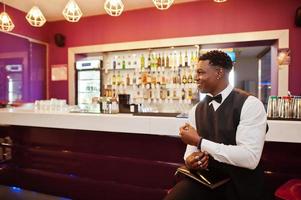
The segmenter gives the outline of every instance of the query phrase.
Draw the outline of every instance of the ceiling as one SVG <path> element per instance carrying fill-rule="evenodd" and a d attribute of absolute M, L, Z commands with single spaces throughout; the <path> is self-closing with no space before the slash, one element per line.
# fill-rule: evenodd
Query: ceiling
<path fill-rule="evenodd" d="M 4 2 L 8 5 L 19 10 L 21 10 L 27 13 L 35 4 L 40 8 L 44 15 L 47 21 L 55 21 L 64 19 L 62 12 L 64 8 L 68 1 L 69 0 L 5 0 Z M 103 7 L 105 0 L 76 0 L 76 1 L 80 8 L 83 13 L 83 17 L 88 16 L 104 14 L 106 13 Z M 155 7 L 152 0 L 123 0 L 124 6 L 124 10 L 131 10 L 151 7 Z M 196 1 L 201 1 L 199 0 L 175 0 L 175 4 Z"/>

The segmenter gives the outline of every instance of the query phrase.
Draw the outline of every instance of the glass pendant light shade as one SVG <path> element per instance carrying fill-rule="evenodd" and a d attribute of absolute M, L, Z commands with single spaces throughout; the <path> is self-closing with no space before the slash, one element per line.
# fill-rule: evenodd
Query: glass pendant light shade
<path fill-rule="evenodd" d="M 0 30 L 4 31 L 9 32 L 13 30 L 15 26 L 7 13 L 5 11 L 1 13 L 0 16 Z"/>
<path fill-rule="evenodd" d="M 69 0 L 69 1 L 65 7 L 63 11 L 63 14 L 66 20 L 70 22 L 78 22 L 80 19 L 82 15 L 82 13 L 79 7 L 75 1 L 73 0 Z"/>
<path fill-rule="evenodd" d="M 174 0 L 153 0 L 153 2 L 158 9 L 161 10 L 165 10 L 167 9 L 173 4 Z"/>
<path fill-rule="evenodd" d="M 29 12 L 27 13 L 26 17 L 27 21 L 31 24 L 30 25 L 37 27 L 40 27 L 44 25 L 46 21 L 46 20 L 40 9 L 36 6 L 33 6 Z"/>
<path fill-rule="evenodd" d="M 228 1 L 226 0 L 214 0 L 214 2 L 221 3 Z"/>
<path fill-rule="evenodd" d="M 12 21 L 8 14 L 7 15 L 5 8 L 5 4 L 3 0 L 3 10 L 5 10 L 1 13 L 0 14 L 0 30 L 4 31 L 9 32 L 13 30 L 15 26 Z"/>
<path fill-rule="evenodd" d="M 124 5 L 122 1 L 120 0 L 106 0 L 104 6 L 105 9 L 108 14 L 112 16 L 117 16 L 121 15 L 122 12 L 124 8 Z"/>

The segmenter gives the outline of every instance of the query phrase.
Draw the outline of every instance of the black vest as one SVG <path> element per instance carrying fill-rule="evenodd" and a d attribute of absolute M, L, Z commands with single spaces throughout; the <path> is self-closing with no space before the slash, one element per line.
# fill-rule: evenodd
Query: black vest
<path fill-rule="evenodd" d="M 201 136 L 205 139 L 218 143 L 222 143 L 226 145 L 236 145 L 236 131 L 240 121 L 240 116 L 243 105 L 249 94 L 241 90 L 234 89 L 215 112 L 213 107 L 208 105 L 208 103 L 206 99 L 198 104 L 195 111 L 196 127 L 199 134 Z M 220 171 L 227 174 L 231 177 L 231 181 L 227 186 L 227 194 L 225 199 L 234 200 L 263 200 L 263 171 L 260 163 L 254 170 L 239 167 L 219 162 L 210 157 L 209 166 L 210 169 Z"/>

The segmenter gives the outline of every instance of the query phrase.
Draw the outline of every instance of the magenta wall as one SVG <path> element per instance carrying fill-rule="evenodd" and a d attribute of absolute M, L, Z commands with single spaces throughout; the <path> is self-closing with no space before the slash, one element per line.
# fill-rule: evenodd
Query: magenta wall
<path fill-rule="evenodd" d="M 58 64 L 67 63 L 67 47 L 108 43 L 165 38 L 203 35 L 253 31 L 259 31 L 281 29 L 289 29 L 290 45 L 292 57 L 289 74 L 289 88 L 293 94 L 301 94 L 301 80 L 299 77 L 301 73 L 301 29 L 294 26 L 294 17 L 297 7 L 301 6 L 300 0 L 291 0 L 287 1 L 279 0 L 263 0 L 259 1 L 231 0 L 223 4 L 217 4 L 208 0 L 175 5 L 166 11 L 161 11 L 151 8 L 125 12 L 119 17 L 111 17 L 107 15 L 102 15 L 84 18 L 78 23 L 69 23 L 65 21 L 61 21 L 49 23 L 49 39 L 51 40 L 50 55 L 50 64 Z M 50 84 L 50 96 L 53 97 L 67 98 L 67 81 L 63 81 Z M 66 37 L 66 48 L 59 48 L 55 46 L 52 38 L 55 33 L 63 33 Z"/>

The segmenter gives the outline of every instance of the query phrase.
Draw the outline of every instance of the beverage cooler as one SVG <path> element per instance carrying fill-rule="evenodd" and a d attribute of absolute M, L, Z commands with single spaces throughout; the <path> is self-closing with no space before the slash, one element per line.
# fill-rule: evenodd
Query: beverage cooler
<path fill-rule="evenodd" d="M 11 103 L 13 102 L 22 101 L 22 93 L 23 79 L 22 68 L 23 68 L 21 64 L 13 64 L 11 65 L 5 65 L 5 67 L 1 68 L 0 69 L 0 100 L 3 100 Z"/>
<path fill-rule="evenodd" d="M 100 97 L 102 93 L 101 89 L 102 79 L 101 68 L 102 70 L 102 61 L 100 60 L 87 60 L 83 61 L 77 61 L 76 64 L 76 78 L 77 76 L 76 83 L 77 81 L 76 88 L 76 104 L 82 109 L 87 109 L 92 103 L 93 96 L 94 97 Z"/>

